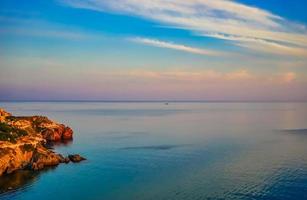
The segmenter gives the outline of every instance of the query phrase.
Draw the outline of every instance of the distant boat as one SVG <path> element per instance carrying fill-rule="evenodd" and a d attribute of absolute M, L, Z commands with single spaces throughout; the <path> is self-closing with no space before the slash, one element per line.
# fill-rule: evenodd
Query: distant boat
<path fill-rule="evenodd" d="M 169 105 L 169 103 L 167 102 L 165 102 L 165 105 Z"/>

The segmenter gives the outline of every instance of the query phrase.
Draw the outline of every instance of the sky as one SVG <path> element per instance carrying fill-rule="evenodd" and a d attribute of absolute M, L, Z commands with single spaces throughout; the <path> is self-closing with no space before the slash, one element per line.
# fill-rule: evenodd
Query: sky
<path fill-rule="evenodd" d="M 0 100 L 120 100 L 162 100 L 225 101 L 307 101 L 307 4 L 305 0 L 177 0 L 29 0 L 0 0 Z"/>

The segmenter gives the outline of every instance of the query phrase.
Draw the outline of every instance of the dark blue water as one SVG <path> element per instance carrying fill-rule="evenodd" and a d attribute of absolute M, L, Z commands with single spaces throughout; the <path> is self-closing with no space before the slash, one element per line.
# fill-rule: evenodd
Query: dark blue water
<path fill-rule="evenodd" d="M 74 130 L 74 141 L 69 144 L 55 146 L 56 151 L 66 154 L 71 153 L 79 153 L 89 159 L 83 163 L 63 165 L 37 173 L 23 172 L 0 178 L 0 187 L 11 186 L 14 190 L 0 194 L 0 199 L 12 200 L 23 199 L 27 200 L 40 199 L 48 200 L 61 199 L 99 200 L 128 199 L 168 199 L 278 199 L 282 200 L 293 199 L 307 199 L 307 103 L 171 103 L 167 106 L 163 103 L 97 103 L 75 102 L 29 103 L 1 103 L 0 106 L 17 115 L 44 115 L 71 126 Z"/>

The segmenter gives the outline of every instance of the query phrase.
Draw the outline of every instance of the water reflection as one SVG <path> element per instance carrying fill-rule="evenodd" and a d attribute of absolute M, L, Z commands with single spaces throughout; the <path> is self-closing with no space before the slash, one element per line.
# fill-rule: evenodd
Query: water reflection
<path fill-rule="evenodd" d="M 50 149 L 53 149 L 59 147 L 68 147 L 72 145 L 73 143 L 73 139 L 69 140 L 57 141 L 50 141 L 45 144 L 46 147 Z"/>
<path fill-rule="evenodd" d="M 55 169 L 55 167 L 49 167 L 39 172 L 28 170 L 20 170 L 15 172 L 11 174 L 1 176 L 0 181 L 0 198 L 2 194 L 3 195 L 7 195 L 12 194 L 20 190 L 26 190 L 28 186 L 30 186 L 37 182 L 41 174 L 45 172 L 50 171 Z"/>

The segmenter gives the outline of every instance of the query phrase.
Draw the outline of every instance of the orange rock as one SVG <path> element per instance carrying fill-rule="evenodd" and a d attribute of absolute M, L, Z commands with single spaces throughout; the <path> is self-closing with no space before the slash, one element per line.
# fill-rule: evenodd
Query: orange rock
<path fill-rule="evenodd" d="M 69 127 L 65 127 L 64 131 L 62 135 L 62 139 L 65 140 L 71 140 L 73 137 L 73 130 Z"/>
<path fill-rule="evenodd" d="M 43 116 L 32 116 L 18 117 L 14 116 L 0 108 L 0 122 L 4 123 L 13 131 L 17 133 L 14 142 L 7 140 L 0 141 L 0 176 L 3 174 L 8 174 L 20 169 L 25 169 L 40 170 L 47 166 L 54 166 L 60 163 L 67 163 L 71 160 L 77 162 L 85 159 L 78 155 L 72 155 L 68 158 L 54 152 L 49 149 L 45 146 L 46 141 L 53 141 L 51 142 L 59 141 L 61 142 L 73 139 L 73 130 L 69 127 L 51 120 Z M 0 132 L 0 134 L 8 134 L 3 132 Z M 27 134 L 19 134 L 24 132 Z"/>

